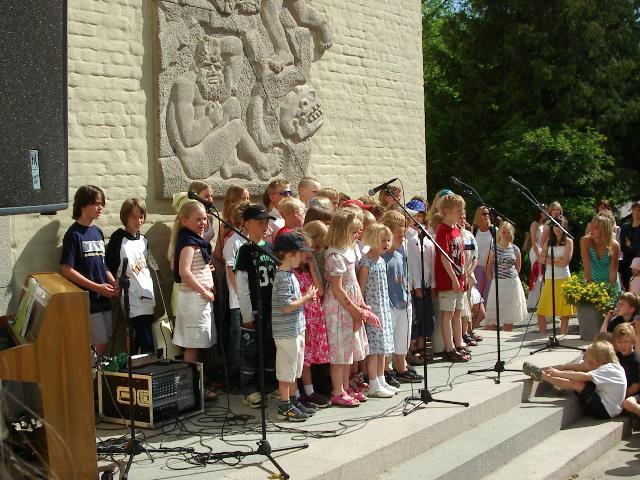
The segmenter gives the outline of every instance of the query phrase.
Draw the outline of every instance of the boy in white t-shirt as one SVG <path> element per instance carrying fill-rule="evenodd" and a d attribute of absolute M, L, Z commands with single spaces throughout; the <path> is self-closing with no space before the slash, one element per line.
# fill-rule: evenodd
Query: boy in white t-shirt
<path fill-rule="evenodd" d="M 234 232 L 224 240 L 223 255 L 226 268 L 226 279 L 229 292 L 229 328 L 228 339 L 225 345 L 225 352 L 228 374 L 229 387 L 233 390 L 237 389 L 239 384 L 240 340 L 241 333 L 240 328 L 242 323 L 234 268 L 237 252 L 246 241 L 243 237 Z M 230 221 L 239 228 L 243 232 L 243 219 L 242 215 L 248 204 L 242 203 L 233 207 L 230 214 Z"/>
<path fill-rule="evenodd" d="M 563 390 L 574 391 L 578 395 L 581 404 L 589 416 L 599 419 L 607 419 L 615 417 L 622 412 L 626 392 L 627 382 L 625 372 L 619 362 L 611 342 L 601 340 L 591 344 L 584 355 L 584 362 L 540 369 L 526 362 L 523 366 L 524 373 L 539 381 L 545 381 Z"/>

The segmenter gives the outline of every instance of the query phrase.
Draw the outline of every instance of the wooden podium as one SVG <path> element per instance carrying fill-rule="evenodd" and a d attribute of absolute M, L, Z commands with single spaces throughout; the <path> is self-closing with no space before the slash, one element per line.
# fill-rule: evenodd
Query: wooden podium
<path fill-rule="evenodd" d="M 48 478 L 71 479 L 97 479 L 97 462 L 93 392 L 90 359 L 89 308 L 88 294 L 56 273 L 40 273 L 31 275 L 47 300 L 34 309 L 24 337 L 15 335 L 17 346 L 0 352 L 0 379 L 10 381 L 39 383 L 46 440 L 46 445 L 40 453 L 48 469 Z M 7 325 L 9 317 L 2 317 L 2 324 Z"/>

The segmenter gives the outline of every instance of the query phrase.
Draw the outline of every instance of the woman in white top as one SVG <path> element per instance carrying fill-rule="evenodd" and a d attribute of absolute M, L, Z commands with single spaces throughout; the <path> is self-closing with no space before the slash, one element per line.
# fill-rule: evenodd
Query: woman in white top
<path fill-rule="evenodd" d="M 544 284 L 537 310 L 538 326 L 540 333 L 546 334 L 546 317 L 553 317 L 552 292 L 555 292 L 555 314 L 561 318 L 560 334 L 567 334 L 569 317 L 575 314 L 575 308 L 567 302 L 562 292 L 562 286 L 570 274 L 569 265 L 573 251 L 573 242 L 559 227 L 553 226 L 553 233 L 542 246 L 541 252 L 538 260 L 541 265 L 546 265 Z M 558 216 L 557 221 L 566 231 L 567 223 L 565 216 Z M 554 285 L 552 287 L 552 264 L 553 270 Z M 551 257 L 551 249 L 553 249 L 553 264 Z"/>
<path fill-rule="evenodd" d="M 531 223 L 529 232 L 530 236 L 531 247 L 529 251 L 529 256 L 531 267 L 528 284 L 529 288 L 529 295 L 527 301 L 527 307 L 530 309 L 535 309 L 538 303 L 540 295 L 540 290 L 542 282 L 542 276 L 544 271 L 539 262 L 539 256 L 541 252 L 541 243 L 544 227 L 542 220 L 543 212 L 537 211 L 534 216 L 534 221 Z"/>
<path fill-rule="evenodd" d="M 474 272 L 477 281 L 476 286 L 482 297 L 486 306 L 487 300 L 491 284 L 491 279 L 486 274 L 486 269 L 488 261 L 489 252 L 493 241 L 490 229 L 491 225 L 490 213 L 488 208 L 484 206 L 479 206 L 475 212 L 473 222 L 473 229 L 478 248 L 478 258 L 477 265 Z"/>

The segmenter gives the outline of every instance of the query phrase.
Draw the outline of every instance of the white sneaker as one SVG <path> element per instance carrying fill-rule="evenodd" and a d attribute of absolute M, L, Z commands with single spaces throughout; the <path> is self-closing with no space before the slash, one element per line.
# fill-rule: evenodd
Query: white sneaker
<path fill-rule="evenodd" d="M 394 396 L 396 394 L 385 388 L 386 387 L 379 386 L 378 387 L 374 389 L 375 388 L 370 387 L 367 392 L 367 396 L 373 398 L 390 398 Z"/>
<path fill-rule="evenodd" d="M 400 390 L 399 388 L 395 387 L 385 383 L 385 384 L 382 385 L 383 388 L 394 393 L 394 395 L 398 393 Z"/>

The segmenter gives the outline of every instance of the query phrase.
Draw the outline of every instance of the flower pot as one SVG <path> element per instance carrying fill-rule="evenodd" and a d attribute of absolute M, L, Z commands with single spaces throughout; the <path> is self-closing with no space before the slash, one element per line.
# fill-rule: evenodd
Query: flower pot
<path fill-rule="evenodd" d="M 577 309 L 578 319 L 581 339 L 585 340 L 592 341 L 599 332 L 603 321 L 603 316 L 592 304 L 578 304 Z"/>

